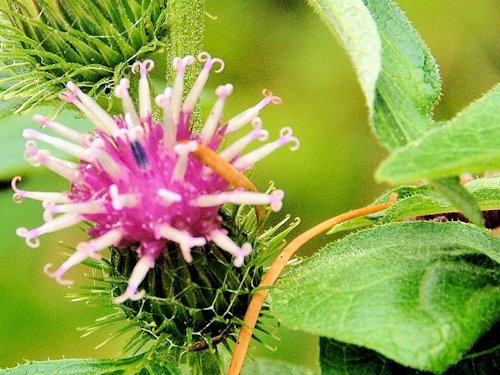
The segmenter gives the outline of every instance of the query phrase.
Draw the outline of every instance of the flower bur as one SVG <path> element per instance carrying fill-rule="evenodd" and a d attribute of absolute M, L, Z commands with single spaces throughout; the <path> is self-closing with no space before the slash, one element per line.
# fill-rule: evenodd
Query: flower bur
<path fill-rule="evenodd" d="M 39 115 L 34 115 L 34 120 L 57 135 L 52 136 L 33 129 L 26 129 L 22 134 L 27 140 L 24 158 L 34 166 L 43 165 L 69 181 L 70 189 L 65 192 L 29 192 L 18 188 L 20 177 L 13 178 L 14 201 L 19 202 L 24 198 L 40 200 L 44 208 L 44 224 L 34 229 L 18 228 L 17 234 L 25 239 L 28 246 L 35 248 L 39 246 L 39 237 L 84 222 L 93 223 L 88 232 L 91 238 L 76 245 L 76 252 L 53 272 L 51 263 L 45 266 L 44 272 L 62 285 L 69 285 L 73 282 L 64 278 L 67 271 L 88 258 L 100 260 L 99 252 L 110 247 L 119 252 L 135 251 L 137 260 L 130 274 L 126 290 L 113 301 L 117 304 L 145 297 L 145 291 L 139 287 L 160 257 L 173 257 L 172 251 L 179 251 L 184 262 L 193 263 L 193 252 L 215 247 L 231 256 L 234 267 L 242 267 L 246 259 L 252 252 L 252 244 L 232 237 L 220 215 L 222 206 L 228 203 L 239 205 L 268 205 L 272 211 L 280 211 L 284 192 L 277 189 L 269 193 L 248 190 L 236 184 L 221 172 L 228 164 L 240 174 L 277 149 L 290 143 L 295 151 L 299 146 L 299 141 L 294 137 L 290 128 L 282 128 L 280 138 L 248 153 L 243 153 L 246 146 L 255 140 L 266 141 L 269 133 L 263 129 L 258 113 L 270 103 L 279 104 L 281 99 L 264 90 L 265 96 L 259 103 L 227 121 L 223 121 L 224 104 L 233 91 L 233 86 L 229 84 L 219 86 L 215 91 L 217 98 L 200 133 L 193 132 L 190 125 L 190 118 L 212 70 L 219 72 L 225 67 L 223 61 L 204 52 L 197 59 L 205 65 L 184 101 L 183 96 L 185 71 L 197 60 L 192 56 L 174 59 L 173 66 L 177 74 L 174 84 L 152 102 L 147 74 L 155 67 L 152 60 L 133 63 L 132 72 L 140 75 L 138 88 L 139 108 L 135 108 L 129 92 L 130 82 L 124 77 L 115 88 L 115 94 L 122 102 L 123 114 L 112 117 L 73 82 L 68 82 L 66 90 L 59 95 L 61 99 L 74 105 L 94 124 L 95 130 L 87 135 Z M 251 131 L 222 150 L 218 150 L 226 135 L 238 130 L 249 123 L 254 127 Z M 55 157 L 47 149 L 39 148 L 39 144 L 47 144 L 63 151 L 78 161 L 69 161 Z M 153 102 L 163 110 L 163 118 L 158 122 L 152 116 Z M 206 163 L 200 155 L 209 151 L 214 154 L 212 164 Z"/>

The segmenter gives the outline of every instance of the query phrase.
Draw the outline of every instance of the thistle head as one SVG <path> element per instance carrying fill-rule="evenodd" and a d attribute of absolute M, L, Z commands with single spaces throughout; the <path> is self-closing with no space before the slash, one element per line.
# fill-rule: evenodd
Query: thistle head
<path fill-rule="evenodd" d="M 27 140 L 25 158 L 35 166 L 43 165 L 70 182 L 70 190 L 63 192 L 30 192 L 18 189 L 19 178 L 13 179 L 14 201 L 29 198 L 43 201 L 45 224 L 33 229 L 19 228 L 16 233 L 25 239 L 28 246 L 37 247 L 41 235 L 85 222 L 90 222 L 89 239 L 76 245 L 76 251 L 54 271 L 51 264 L 45 265 L 45 273 L 63 285 L 71 285 L 72 281 L 65 278 L 66 271 L 83 262 L 100 262 L 102 250 L 112 248 L 112 255 L 106 273 L 112 277 L 111 290 L 114 304 L 122 304 L 124 311 L 148 311 L 146 321 L 175 337 L 171 341 L 182 347 L 187 347 L 194 334 L 200 338 L 225 336 L 246 308 L 248 294 L 260 277 L 264 247 L 270 252 L 281 245 L 280 236 L 276 241 L 277 228 L 267 234 L 259 232 L 270 211 L 280 211 L 284 192 L 274 188 L 262 193 L 243 173 L 260 160 L 286 144 L 297 150 L 299 142 L 290 128 L 283 128 L 278 138 L 245 154 L 245 147 L 253 141 L 266 141 L 268 136 L 258 115 L 265 106 L 281 99 L 267 92 L 257 104 L 226 121 L 223 117 L 224 105 L 233 88 L 230 84 L 219 86 L 215 91 L 217 98 L 200 132 L 193 131 L 189 120 L 213 67 L 223 67 L 221 60 L 202 52 L 197 58 L 204 66 L 190 91 L 183 100 L 185 71 L 197 60 L 192 56 L 174 59 L 173 66 L 177 73 L 174 85 L 152 100 L 147 75 L 154 65 L 151 60 L 134 63 L 132 72 L 139 75 L 139 107 L 135 107 L 130 96 L 128 79 L 122 79 L 113 92 L 122 101 L 123 113 L 111 116 L 72 81 L 67 82 L 67 89 L 60 94 L 61 99 L 77 107 L 95 125 L 95 131 L 86 134 L 38 115 L 33 119 L 55 134 L 28 128 L 22 134 Z M 253 126 L 245 135 L 225 147 L 220 147 L 226 136 L 248 124 Z M 39 148 L 39 144 L 48 144 L 69 154 L 76 162 L 57 158 L 47 150 Z M 153 103 L 161 107 L 163 114 L 159 122 L 152 117 Z"/>
<path fill-rule="evenodd" d="M 55 100 L 67 81 L 72 80 L 85 92 L 108 101 L 108 106 L 112 105 L 112 89 L 116 83 L 116 77 L 121 77 L 126 69 L 137 59 L 141 59 L 164 48 L 168 29 L 166 21 L 167 7 L 165 1 L 153 0 L 145 5 L 143 1 L 134 0 L 130 1 L 120 0 L 114 3 L 87 1 L 41 1 L 25 2 L 18 0 L 9 0 L 6 9 L 0 10 L 0 48 L 3 52 L 0 56 L 0 63 L 2 79 L 0 83 L 0 99 L 11 105 L 12 111 L 18 113 Z"/>

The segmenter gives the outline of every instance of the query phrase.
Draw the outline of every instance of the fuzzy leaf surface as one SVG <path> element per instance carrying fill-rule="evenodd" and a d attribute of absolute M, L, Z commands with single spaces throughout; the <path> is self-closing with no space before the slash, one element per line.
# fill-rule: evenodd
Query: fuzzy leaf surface
<path fill-rule="evenodd" d="M 370 112 L 372 113 L 375 94 L 375 86 L 381 67 L 381 42 L 377 31 L 377 27 L 368 10 L 361 0 L 308 0 L 309 3 L 320 16 L 333 33 L 337 35 L 349 54 L 352 60 L 356 70 L 360 84 L 365 94 Z"/>
<path fill-rule="evenodd" d="M 146 369 L 141 370 L 134 365 L 139 359 L 136 357 L 113 361 L 104 359 L 69 359 L 28 362 L 15 368 L 0 370 L 0 374 L 5 375 L 82 375 L 92 374 L 97 375 L 111 374 L 115 375 L 136 374 L 150 374 Z M 161 373 L 167 375 L 181 375 L 180 369 L 173 365 L 163 365 L 151 364 L 150 369 L 156 373 Z"/>
<path fill-rule="evenodd" d="M 365 217 L 353 219 L 340 224 L 332 228 L 328 234 L 331 234 L 347 230 L 353 230 L 375 224 L 383 224 L 406 218 L 428 215 L 456 212 L 457 208 L 453 206 L 450 202 L 438 194 L 427 185 L 420 186 L 403 186 L 383 195 L 374 202 L 377 203 L 387 201 L 389 194 L 393 192 L 398 193 L 398 198 L 397 202 L 387 209 L 382 212 Z M 493 178 L 484 178 L 471 181 L 464 186 L 467 191 L 471 194 L 478 204 L 481 210 L 500 210 L 500 177 Z"/>
<path fill-rule="evenodd" d="M 378 180 L 399 184 L 426 178 L 437 178 L 455 176 L 465 172 L 476 173 L 500 169 L 500 85 L 499 84 L 479 100 L 471 105 L 443 126 L 432 130 L 419 139 L 396 151 L 380 166 L 376 176 Z"/>
<path fill-rule="evenodd" d="M 424 372 L 403 366 L 371 350 L 357 346 L 340 342 L 333 339 L 322 337 L 320 340 L 320 362 L 322 375 L 343 375 L 347 374 L 366 375 L 431 375 L 431 372 Z M 496 334 L 499 328 L 495 326 L 486 334 L 481 338 L 471 350 L 460 362 L 446 371 L 444 375 L 488 375 L 499 372 L 500 367 L 500 352 L 497 347 L 498 341 Z"/>
<path fill-rule="evenodd" d="M 500 239 L 488 236 L 488 232 L 472 225 L 458 222 L 439 223 L 433 222 L 407 222 L 387 224 L 353 234 L 329 245 L 284 276 L 270 292 L 273 313 L 287 326 L 340 341 L 370 348 L 403 365 L 433 372 L 442 372 L 456 363 L 495 322 L 500 316 L 500 276 L 494 262 L 487 255 L 500 253 Z"/>
<path fill-rule="evenodd" d="M 40 129 L 40 125 L 33 121 L 30 115 L 16 115 L 2 121 L 2 126 L 0 126 L 0 136 L 2 140 L 2 146 L 0 149 L 0 181 L 6 181 L 10 180 L 17 175 L 25 176 L 29 174 L 36 173 L 38 170 L 27 162 L 23 157 L 26 140 L 22 136 L 23 130 L 26 128 Z M 89 131 L 92 127 L 86 119 L 79 119 L 75 118 L 75 112 L 69 111 L 64 111 L 57 117 L 56 121 L 78 131 L 83 132 Z M 68 158 L 67 154 L 42 142 L 38 142 L 40 146 L 50 150 L 54 155 L 64 158 Z M 39 113 L 47 115 L 52 111 L 48 108 L 42 108 Z M 49 129 L 45 129 L 41 131 L 50 135 L 57 135 Z"/>
<path fill-rule="evenodd" d="M 416 374 L 416 371 L 398 364 L 386 358 L 375 352 L 365 348 L 340 342 L 329 338 L 320 337 L 320 363 L 322 375 L 343 375 L 347 374 L 366 375 L 387 375 Z"/>
<path fill-rule="evenodd" d="M 484 226 L 484 222 L 479 205 L 472 195 L 462 186 L 458 177 L 451 177 L 447 178 L 443 178 L 435 179 L 430 181 L 431 185 L 437 193 L 444 197 L 456 207 L 458 211 L 464 214 L 469 221 L 479 226 Z"/>
<path fill-rule="evenodd" d="M 386 0 L 363 0 L 377 26 L 382 43 L 382 68 L 376 84 L 374 107 L 374 114 L 372 122 L 376 135 L 383 144 L 391 150 L 402 146 L 418 138 L 431 128 L 432 124 L 430 117 L 432 109 L 440 94 L 440 79 L 438 69 L 434 59 L 427 47 L 413 28 L 408 20 L 392 1 Z"/>

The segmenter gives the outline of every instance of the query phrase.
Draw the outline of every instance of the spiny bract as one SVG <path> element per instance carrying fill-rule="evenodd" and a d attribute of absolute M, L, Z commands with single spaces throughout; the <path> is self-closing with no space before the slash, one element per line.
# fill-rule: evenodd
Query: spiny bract
<path fill-rule="evenodd" d="M 123 102 L 123 115 L 112 117 L 91 98 L 70 81 L 66 91 L 60 94 L 60 98 L 77 106 L 96 127 L 92 133 L 84 134 L 42 116 L 35 115 L 34 120 L 63 138 L 52 136 L 33 129 L 26 129 L 22 134 L 27 140 L 25 158 L 35 166 L 43 165 L 71 182 L 70 192 L 32 192 L 21 190 L 16 186 L 21 177 L 13 178 L 14 199 L 30 198 L 43 201 L 45 224 L 35 229 L 18 228 L 17 232 L 31 248 L 39 246 L 39 236 L 86 221 L 94 224 L 88 231 L 92 239 L 77 244 L 76 252 L 55 271 L 50 272 L 51 264 L 45 265 L 45 272 L 64 286 L 73 282 L 62 278 L 69 269 L 88 258 L 100 259 L 99 251 L 112 246 L 124 249 L 134 248 L 140 257 L 130 277 L 126 291 L 113 302 L 120 303 L 128 299 L 137 300 L 144 296 L 144 290 L 138 291 L 139 286 L 169 242 L 178 244 L 185 262 L 192 262 L 191 249 L 205 245 L 209 241 L 232 255 L 235 267 L 240 267 L 252 249 L 250 243 L 236 244 L 221 226 L 220 207 L 226 203 L 257 205 L 269 205 L 273 211 L 280 211 L 284 192 L 277 189 L 268 194 L 248 190 L 250 185 L 238 183 L 246 178 L 240 173 L 251 168 L 255 163 L 283 145 L 291 143 L 293 151 L 300 146 L 290 128 L 283 128 L 278 139 L 242 156 L 242 151 L 253 140 L 266 140 L 268 136 L 258 116 L 260 110 L 270 103 L 279 103 L 281 99 L 266 91 L 260 102 L 226 122 L 222 121 L 224 104 L 234 87 L 230 84 L 219 86 L 215 91 L 217 99 L 200 133 L 191 130 L 190 117 L 214 65 L 218 64 L 221 72 L 224 62 L 204 52 L 197 57 L 204 65 L 188 96 L 183 101 L 184 77 L 187 67 L 197 60 L 192 56 L 174 59 L 173 66 L 177 73 L 174 86 L 165 90 L 154 102 L 164 110 L 163 122 L 156 122 L 152 116 L 152 102 L 147 75 L 154 65 L 152 60 L 134 63 L 132 73 L 139 73 L 139 113 L 135 109 L 129 93 L 130 81 L 124 77 L 114 91 Z M 253 128 L 249 133 L 219 152 L 215 152 L 226 135 L 234 132 L 250 122 Z M 49 144 L 78 159 L 77 163 L 56 158 L 47 150 L 37 148 L 36 141 Z"/>

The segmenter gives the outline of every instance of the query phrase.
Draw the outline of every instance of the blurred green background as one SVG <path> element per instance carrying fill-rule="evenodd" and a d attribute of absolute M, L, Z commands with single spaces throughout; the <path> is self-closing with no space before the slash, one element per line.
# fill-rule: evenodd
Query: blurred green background
<path fill-rule="evenodd" d="M 268 88 L 284 99 L 283 105 L 265 109 L 261 116 L 273 139 L 278 136 L 280 127 L 291 125 L 303 145 L 295 154 L 283 149 L 258 164 L 253 177 L 258 187 L 265 189 L 270 179 L 287 192 L 282 212 L 301 217 L 302 222 L 296 233 L 322 220 L 339 213 L 368 203 L 387 187 L 376 184 L 373 179 L 373 172 L 386 153 L 377 143 L 368 126 L 365 102 L 348 58 L 342 48 L 303 0 L 207 0 L 206 51 L 225 60 L 226 68 L 222 74 L 213 75 L 209 83 L 210 92 L 220 83 L 232 82 L 235 88 L 227 106 L 226 116 L 230 117 L 260 100 L 262 88 Z M 19 205 L 12 203 L 9 182 L 3 180 L 0 195 L 0 251 L 2 262 L 0 278 L 0 368 L 12 366 L 26 359 L 50 359 L 78 357 L 112 357 L 119 352 L 119 341 L 94 350 L 106 335 L 94 335 L 82 339 L 76 328 L 90 324 L 97 317 L 110 313 L 112 309 L 90 308 L 81 303 L 73 303 L 65 296 L 68 291 L 43 274 L 43 265 L 50 262 L 58 264 L 65 260 L 61 255 L 65 245 L 73 245 L 84 235 L 77 229 L 42 237 L 42 246 L 38 249 L 27 248 L 23 240 L 14 235 L 18 226 L 34 227 L 42 224 L 41 209 L 39 203 L 26 201 Z M 431 49 L 440 65 L 443 82 L 443 97 L 436 110 L 436 119 L 447 119 L 495 84 L 500 76 L 500 46 L 498 42 L 500 11 L 497 0 L 403 0 L 398 2 Z M 258 347 L 255 356 L 279 357 L 315 368 L 316 340 L 309 336 L 282 330 L 282 343 L 270 342 L 280 348 L 274 353 Z M 0 161 L 15 158 L 21 160 L 24 143 L 21 137 L 22 127 L 34 125 L 29 115 L 2 120 L 0 125 L 19 135 L 14 144 L 2 138 Z M 31 190 L 65 190 L 65 183 L 42 170 L 29 168 L 21 187 Z M 311 244 L 305 251 L 311 251 L 326 242 L 324 237 Z M 81 265 L 70 274 L 76 278 L 88 270 Z M 72 114 L 65 114 L 60 122 L 75 123 Z"/>

